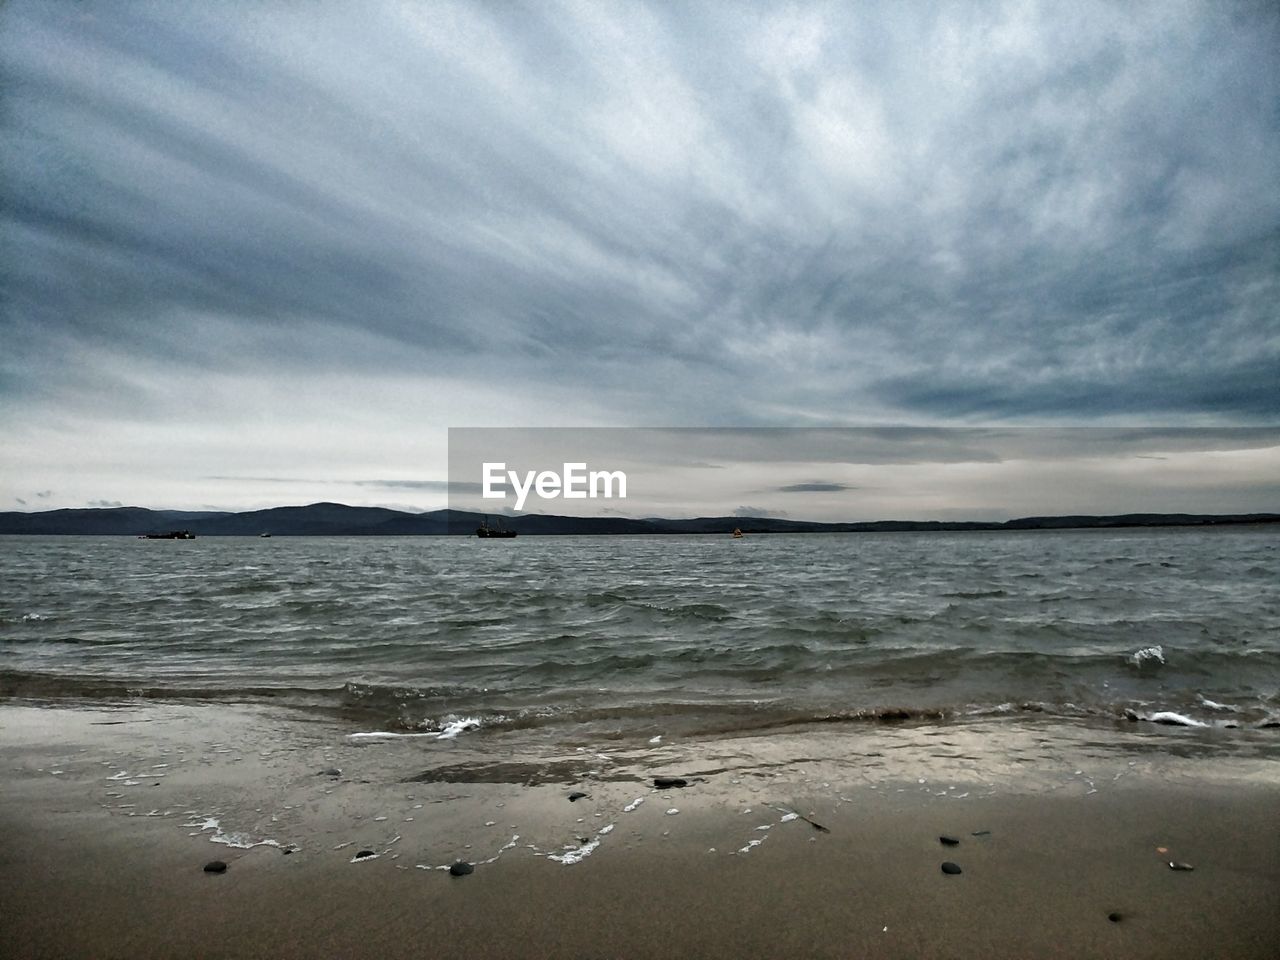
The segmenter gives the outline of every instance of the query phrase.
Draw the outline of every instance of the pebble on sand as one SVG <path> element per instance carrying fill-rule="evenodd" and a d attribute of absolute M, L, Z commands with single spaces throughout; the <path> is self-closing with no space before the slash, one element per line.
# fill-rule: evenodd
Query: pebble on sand
<path fill-rule="evenodd" d="M 568 795 L 568 800 L 571 802 L 575 802 L 580 799 L 589 798 L 587 793 L 579 791 L 575 791 Z"/>
<path fill-rule="evenodd" d="M 361 859 L 374 856 L 375 855 L 375 851 L 368 849 L 362 849 L 355 854 L 355 859 Z"/>
<path fill-rule="evenodd" d="M 204 872 L 213 873 L 224 873 L 227 869 L 227 864 L 224 862 L 219 860 L 215 860 L 207 863 L 203 868 Z"/>
<path fill-rule="evenodd" d="M 474 873 L 474 866 L 466 861 L 458 861 L 451 865 L 449 869 L 450 876 L 459 877 L 468 875 Z"/>
<path fill-rule="evenodd" d="M 671 777 L 656 777 L 654 780 L 654 786 L 659 789 L 682 788 L 688 786 L 688 782 L 685 778 Z"/>
<path fill-rule="evenodd" d="M 1169 868 L 1175 871 L 1191 871 L 1195 869 L 1193 865 L 1183 862 L 1178 862 L 1170 861 L 1168 864 Z"/>
<path fill-rule="evenodd" d="M 1118 912 L 1112 912 L 1108 914 L 1108 920 L 1111 922 L 1116 923 L 1120 922 L 1123 918 L 1122 914 Z"/>
<path fill-rule="evenodd" d="M 947 861 L 941 864 L 941 869 L 944 874 L 953 875 L 957 875 L 962 873 L 961 868 L 953 862 Z"/>
<path fill-rule="evenodd" d="M 959 839 L 944 835 L 939 837 L 940 843 L 947 846 L 955 846 L 960 843 Z"/>

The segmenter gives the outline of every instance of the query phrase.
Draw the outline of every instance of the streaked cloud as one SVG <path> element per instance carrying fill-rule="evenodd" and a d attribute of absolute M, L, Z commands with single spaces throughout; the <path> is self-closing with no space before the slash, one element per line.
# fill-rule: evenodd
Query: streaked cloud
<path fill-rule="evenodd" d="M 847 484 L 817 481 L 784 485 L 777 488 L 777 492 L 788 493 L 831 493 L 851 489 Z"/>
<path fill-rule="evenodd" d="M 262 506 L 286 484 L 202 484 L 211 475 L 343 482 L 354 499 L 397 490 L 429 507 L 444 469 L 446 426 L 559 424 L 759 426 L 1081 424 L 1220 427 L 1277 423 L 1280 406 L 1280 9 L 1264 3 L 822 3 L 788 6 L 727 4 L 47 4 L 21 0 L 0 7 L 0 161 L 7 201 L 0 213 L 0 425 L 7 452 L 0 488 L 13 498 L 49 484 L 64 506 L 104 499 L 168 506 Z"/>

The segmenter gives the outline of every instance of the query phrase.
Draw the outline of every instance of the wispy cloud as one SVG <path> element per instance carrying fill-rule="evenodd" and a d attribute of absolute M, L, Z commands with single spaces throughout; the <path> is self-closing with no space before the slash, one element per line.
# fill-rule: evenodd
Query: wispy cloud
<path fill-rule="evenodd" d="M 776 491 L 784 493 L 823 493 L 838 492 L 857 488 L 841 483 L 818 481 L 812 481 L 785 485 L 778 487 Z"/>
<path fill-rule="evenodd" d="M 211 473 L 299 472 L 301 478 L 441 472 L 441 442 L 420 439 L 451 425 L 530 423 L 771 425 L 1017 423 L 1258 424 L 1280 417 L 1280 59 L 1280 8 L 1210 3 L 694 5 L 274 4 L 59 5 L 18 0 L 0 8 L 0 163 L 8 199 L 1 213 L 0 429 L 25 451 L 14 470 L 56 461 L 71 486 L 123 458 L 175 488 Z"/>

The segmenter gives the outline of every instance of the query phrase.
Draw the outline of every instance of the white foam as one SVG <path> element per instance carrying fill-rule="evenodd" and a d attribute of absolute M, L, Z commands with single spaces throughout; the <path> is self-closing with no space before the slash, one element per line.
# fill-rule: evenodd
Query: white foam
<path fill-rule="evenodd" d="M 567 865 L 571 865 L 581 862 L 599 847 L 601 841 L 597 838 L 577 848 L 568 850 L 562 854 L 548 854 L 546 858 Z"/>
<path fill-rule="evenodd" d="M 790 812 L 792 813 L 788 813 L 782 817 L 780 822 L 783 823 L 789 822 L 798 819 L 799 815 L 794 812 Z"/>
<path fill-rule="evenodd" d="M 1201 705 L 1214 710 L 1232 712 L 1238 712 L 1239 708 L 1226 704 L 1217 702 L 1207 698 L 1202 695 L 1197 695 L 1197 698 Z"/>
<path fill-rule="evenodd" d="M 666 815 L 676 815 L 679 813 L 679 809 L 674 807 L 668 809 L 665 811 Z"/>
<path fill-rule="evenodd" d="M 1209 724 L 1173 711 L 1161 711 L 1150 715 L 1146 719 L 1152 722 L 1193 727 L 1207 727 Z"/>
<path fill-rule="evenodd" d="M 737 853 L 742 854 L 746 854 L 753 848 L 758 846 L 765 841 L 763 837 L 758 839 L 754 839 L 750 841 L 743 847 L 738 849 Z"/>
<path fill-rule="evenodd" d="M 272 839 L 254 839 L 249 835 L 241 833 L 226 833 L 221 827 L 219 818 L 207 817 L 203 821 L 184 824 L 188 828 L 197 828 L 190 836 L 196 836 L 204 832 L 213 831 L 214 835 L 209 838 L 210 842 L 222 844 L 239 849 L 249 849 L 260 845 L 280 847 L 281 843 Z"/>
<path fill-rule="evenodd" d="M 464 732 L 475 730 L 481 728 L 481 722 L 475 718 L 463 718 L 448 722 L 435 737 L 439 739 L 452 739 Z"/>
<path fill-rule="evenodd" d="M 650 738 L 648 742 L 651 744 L 657 744 L 661 743 L 662 739 L 662 735 L 660 735 Z"/>
<path fill-rule="evenodd" d="M 622 812 L 632 812 L 645 802 L 646 797 L 638 797 L 624 807 Z"/>
<path fill-rule="evenodd" d="M 248 849 L 258 846 L 264 846 L 281 847 L 280 843 L 273 839 L 260 839 L 256 840 L 246 834 L 238 833 L 225 834 L 220 833 L 209 838 L 211 842 L 223 844 L 238 849 Z"/>
<path fill-rule="evenodd" d="M 1162 664 L 1166 662 L 1162 646 L 1158 645 L 1152 645 L 1135 651 L 1129 658 L 1129 661 L 1136 666 L 1140 667 L 1147 663 Z"/>

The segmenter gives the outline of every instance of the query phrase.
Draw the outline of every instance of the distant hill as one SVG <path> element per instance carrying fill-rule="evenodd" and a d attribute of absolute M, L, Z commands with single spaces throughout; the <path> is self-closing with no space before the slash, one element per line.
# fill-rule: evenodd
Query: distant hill
<path fill-rule="evenodd" d="M 137 536 L 186 529 L 199 536 L 348 536 L 472 535 L 485 516 L 472 512 L 445 510 L 418 513 L 326 502 L 242 512 L 152 510 L 140 507 L 66 509 L 35 512 L 0 512 L 0 534 Z M 1280 514 L 1193 515 L 1144 513 L 1113 516 L 1032 517 L 1000 522 L 934 521 L 887 521 L 824 523 L 771 518 L 726 516 L 679 520 L 655 518 L 641 520 L 615 517 L 582 518 L 537 514 L 503 518 L 503 524 L 524 535 L 728 534 L 737 527 L 748 533 L 797 533 L 1069 529 L 1280 523 Z"/>

